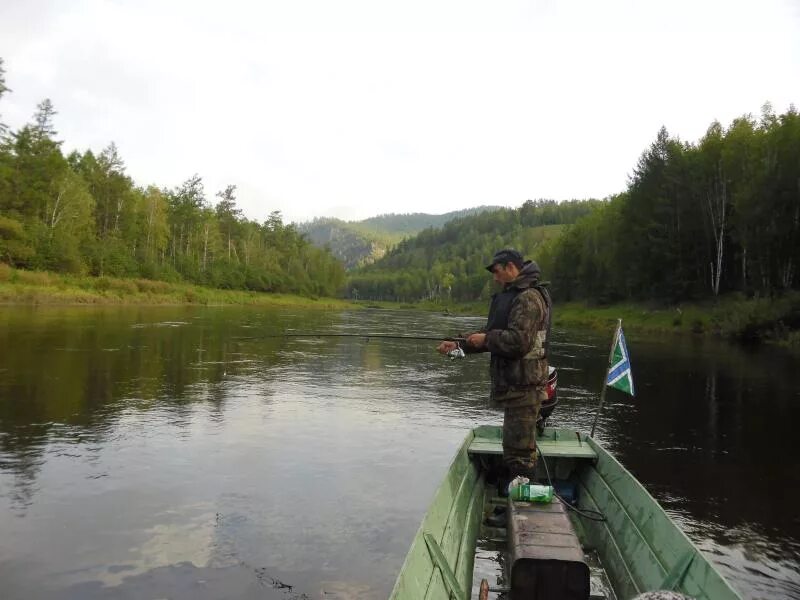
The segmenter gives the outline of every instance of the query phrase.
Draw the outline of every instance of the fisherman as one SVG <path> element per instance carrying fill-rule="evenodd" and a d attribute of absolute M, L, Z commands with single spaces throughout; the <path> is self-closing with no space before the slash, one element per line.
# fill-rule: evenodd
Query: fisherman
<path fill-rule="evenodd" d="M 501 494 L 508 481 L 519 474 L 534 481 L 537 456 L 535 437 L 537 419 L 541 403 L 547 399 L 546 386 L 548 375 L 547 349 L 551 318 L 551 300 L 548 290 L 540 281 L 540 270 L 536 262 L 524 260 L 522 254 L 512 248 L 497 251 L 486 269 L 492 273 L 495 282 L 503 285 L 503 291 L 493 294 L 486 326 L 475 333 L 467 334 L 463 349 L 465 353 L 490 352 L 491 406 L 504 409 L 503 433 L 503 459 L 506 472 L 501 475 L 500 484 Z M 458 348 L 458 341 L 442 341 L 437 348 L 440 353 L 446 354 Z"/>

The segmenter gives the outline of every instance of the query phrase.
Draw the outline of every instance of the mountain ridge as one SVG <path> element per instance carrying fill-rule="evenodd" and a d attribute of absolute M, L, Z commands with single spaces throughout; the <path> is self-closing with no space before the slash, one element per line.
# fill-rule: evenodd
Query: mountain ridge
<path fill-rule="evenodd" d="M 504 207 L 484 205 L 440 214 L 418 213 L 385 213 L 357 221 L 347 221 L 330 217 L 320 217 L 296 225 L 298 231 L 303 234 L 317 247 L 329 249 L 334 256 L 343 263 L 347 270 L 370 264 L 384 256 L 388 250 L 406 238 L 413 236 L 427 229 L 441 227 L 453 220 L 478 214 L 498 210 Z"/>

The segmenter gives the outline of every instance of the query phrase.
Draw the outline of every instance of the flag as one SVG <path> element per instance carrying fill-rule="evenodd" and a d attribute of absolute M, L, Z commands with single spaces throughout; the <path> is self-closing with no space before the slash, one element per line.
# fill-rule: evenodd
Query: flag
<path fill-rule="evenodd" d="M 633 396 L 634 394 L 634 385 L 631 370 L 631 366 L 623 332 L 620 321 L 615 338 L 605 385 L 620 390 Z"/>

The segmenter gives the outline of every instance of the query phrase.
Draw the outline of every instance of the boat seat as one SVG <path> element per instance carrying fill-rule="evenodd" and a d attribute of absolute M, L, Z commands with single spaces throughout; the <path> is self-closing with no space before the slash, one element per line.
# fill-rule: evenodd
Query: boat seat
<path fill-rule="evenodd" d="M 586 459 L 596 462 L 598 455 L 582 435 L 574 431 L 556 428 L 545 428 L 543 433 L 537 437 L 537 444 L 542 454 L 547 458 L 569 458 Z M 475 436 L 470 444 L 468 451 L 472 454 L 502 455 L 502 428 L 494 426 L 484 426 L 476 429 Z"/>
<path fill-rule="evenodd" d="M 587 600 L 590 596 L 590 570 L 585 561 L 581 545 L 563 505 L 557 498 L 548 504 L 508 501 L 508 541 L 510 560 L 510 578 L 511 598 L 535 598 L 539 600 Z"/>

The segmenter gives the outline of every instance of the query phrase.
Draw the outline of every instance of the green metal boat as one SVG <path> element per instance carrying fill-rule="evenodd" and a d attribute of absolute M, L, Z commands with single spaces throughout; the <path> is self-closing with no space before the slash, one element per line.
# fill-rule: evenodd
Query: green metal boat
<path fill-rule="evenodd" d="M 536 475 L 539 482 L 552 483 L 559 495 L 549 504 L 518 502 L 498 496 L 494 475 L 502 459 L 502 428 L 483 425 L 470 431 L 455 457 L 413 541 L 391 595 L 391 600 L 484 599 L 605 598 L 609 600 L 628 600 L 645 591 L 672 590 L 696 599 L 721 600 L 740 598 L 722 576 L 641 485 L 618 461 L 588 435 L 564 429 L 546 428 L 537 436 L 540 453 Z M 486 517 L 503 509 L 496 506 L 506 506 L 506 526 L 486 526 Z"/>

